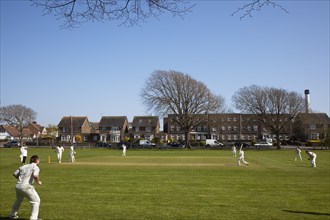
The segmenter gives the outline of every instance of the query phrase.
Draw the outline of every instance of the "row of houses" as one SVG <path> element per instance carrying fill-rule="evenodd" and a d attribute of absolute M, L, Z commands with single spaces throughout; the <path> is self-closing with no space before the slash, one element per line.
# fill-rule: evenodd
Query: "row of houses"
<path fill-rule="evenodd" d="M 66 116 L 62 118 L 58 125 L 56 134 L 50 134 L 52 131 L 45 127 L 36 123 L 30 123 L 27 127 L 23 129 L 23 137 L 27 140 L 34 140 L 37 138 L 48 136 L 56 136 L 61 142 L 74 142 L 76 136 L 80 136 L 83 142 L 100 142 L 118 143 L 128 138 L 135 140 L 141 138 L 151 140 L 157 138 L 163 142 L 170 141 L 176 141 L 185 139 L 184 133 L 175 121 L 174 115 L 168 115 L 163 121 L 163 130 L 160 129 L 160 120 L 158 116 L 135 116 L 132 122 L 129 122 L 126 116 L 103 116 L 99 122 L 90 122 L 87 116 Z M 218 114 L 206 115 L 204 121 L 192 129 L 190 133 L 191 139 L 197 141 L 208 139 L 214 139 L 227 142 L 236 141 L 249 141 L 270 138 L 275 139 L 275 135 L 264 126 L 254 121 L 248 120 L 252 116 L 248 114 L 232 113 Z M 303 139 L 324 139 L 330 126 L 330 119 L 328 115 L 324 113 L 300 113 L 295 121 L 299 123 L 299 129 L 294 129 L 293 125 L 285 127 L 280 135 L 280 140 L 287 140 L 296 135 L 298 130 Z M 0 125 L 0 140 L 7 138 L 16 139 L 21 134 L 15 127 L 6 125 Z"/>

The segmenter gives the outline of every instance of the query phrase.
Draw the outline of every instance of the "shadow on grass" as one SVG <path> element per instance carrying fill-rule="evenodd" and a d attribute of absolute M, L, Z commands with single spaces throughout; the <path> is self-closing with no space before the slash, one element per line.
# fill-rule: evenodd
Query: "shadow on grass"
<path fill-rule="evenodd" d="M 0 216 L 0 220 L 9 220 L 10 218 L 8 216 L 4 217 L 5 216 Z M 17 218 L 17 220 L 27 220 L 29 219 L 21 218 Z"/>
<path fill-rule="evenodd" d="M 330 213 L 326 213 L 312 212 L 299 211 L 287 210 L 281 210 L 283 211 L 293 213 L 304 214 L 317 215 L 321 215 L 330 216 Z"/>

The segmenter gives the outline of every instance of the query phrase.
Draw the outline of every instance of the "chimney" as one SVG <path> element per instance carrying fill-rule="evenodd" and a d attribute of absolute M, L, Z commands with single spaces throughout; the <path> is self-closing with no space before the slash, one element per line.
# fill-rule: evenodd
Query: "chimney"
<path fill-rule="evenodd" d="M 310 96 L 309 95 L 310 93 L 308 89 L 307 89 L 304 91 L 305 95 L 305 112 L 308 113 L 310 112 Z"/>

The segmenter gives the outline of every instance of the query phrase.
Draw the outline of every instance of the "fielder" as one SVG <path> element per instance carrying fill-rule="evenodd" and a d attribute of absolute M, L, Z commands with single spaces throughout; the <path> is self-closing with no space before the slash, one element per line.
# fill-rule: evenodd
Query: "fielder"
<path fill-rule="evenodd" d="M 64 150 L 63 146 L 59 145 L 60 146 L 57 146 L 55 151 L 57 155 L 58 162 L 61 163 L 62 159 L 62 154 L 64 151 Z"/>
<path fill-rule="evenodd" d="M 312 167 L 316 167 L 316 160 L 317 154 L 313 153 L 315 152 L 307 151 L 306 149 L 306 153 L 308 156 L 309 157 L 308 160 L 310 160 L 311 166 Z"/>
<path fill-rule="evenodd" d="M 239 151 L 238 166 L 240 166 L 240 162 L 242 161 L 245 165 L 249 165 L 249 163 L 244 160 L 244 151 L 242 150 L 243 144 L 242 144 Z"/>
<path fill-rule="evenodd" d="M 122 157 L 126 157 L 126 146 L 124 143 L 122 146 L 123 151 L 122 152 Z"/>
<path fill-rule="evenodd" d="M 232 153 L 233 157 L 236 157 L 236 151 L 237 153 L 236 149 L 236 146 L 234 144 L 232 147 Z"/>
<path fill-rule="evenodd" d="M 295 160 L 294 158 L 295 162 L 299 156 L 300 160 L 301 162 L 302 160 L 301 151 L 300 147 L 297 147 L 295 151 Z"/>
<path fill-rule="evenodd" d="M 21 161 L 23 165 L 26 163 L 27 153 L 28 155 L 27 147 L 26 146 L 22 146 L 20 149 L 21 153 L 20 158 L 21 156 Z"/>
<path fill-rule="evenodd" d="M 40 169 L 39 169 L 38 165 L 40 161 L 37 155 L 33 155 L 30 159 L 30 164 L 24 165 L 17 169 L 12 175 L 17 179 L 16 188 L 16 200 L 13 205 L 12 210 L 9 215 L 9 219 L 18 219 L 17 213 L 24 198 L 28 199 L 31 206 L 31 213 L 30 220 L 37 220 L 39 211 L 40 202 L 40 198 L 33 186 L 35 180 L 41 187 L 42 183 L 39 178 Z"/>
<path fill-rule="evenodd" d="M 76 153 L 74 149 L 74 148 L 73 144 L 70 148 L 70 151 L 68 161 L 74 163 L 75 161 L 75 155 Z"/>

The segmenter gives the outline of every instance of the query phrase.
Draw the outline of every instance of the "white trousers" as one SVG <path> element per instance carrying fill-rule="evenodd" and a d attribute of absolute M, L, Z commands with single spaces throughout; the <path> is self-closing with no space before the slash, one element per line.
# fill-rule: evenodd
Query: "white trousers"
<path fill-rule="evenodd" d="M 24 198 L 27 198 L 29 202 L 31 205 L 31 213 L 30 220 L 37 220 L 38 218 L 40 202 L 40 198 L 33 186 L 27 185 L 29 186 L 19 187 L 21 186 L 16 186 L 16 200 L 13 205 L 12 210 L 10 214 L 12 216 L 16 216 L 22 202 Z"/>
<path fill-rule="evenodd" d="M 300 159 L 302 162 L 302 157 L 300 153 L 296 153 L 295 156 L 295 160 L 296 162 L 297 158 L 301 158 Z"/>
<path fill-rule="evenodd" d="M 61 163 L 62 157 L 62 153 L 57 153 L 58 162 Z"/>
<path fill-rule="evenodd" d="M 244 157 L 239 157 L 237 162 L 239 167 L 240 165 L 241 160 L 245 165 L 246 165 L 250 164 L 244 160 Z"/>
<path fill-rule="evenodd" d="M 310 161 L 312 167 L 316 167 L 316 156 L 315 156 L 311 158 Z"/>

